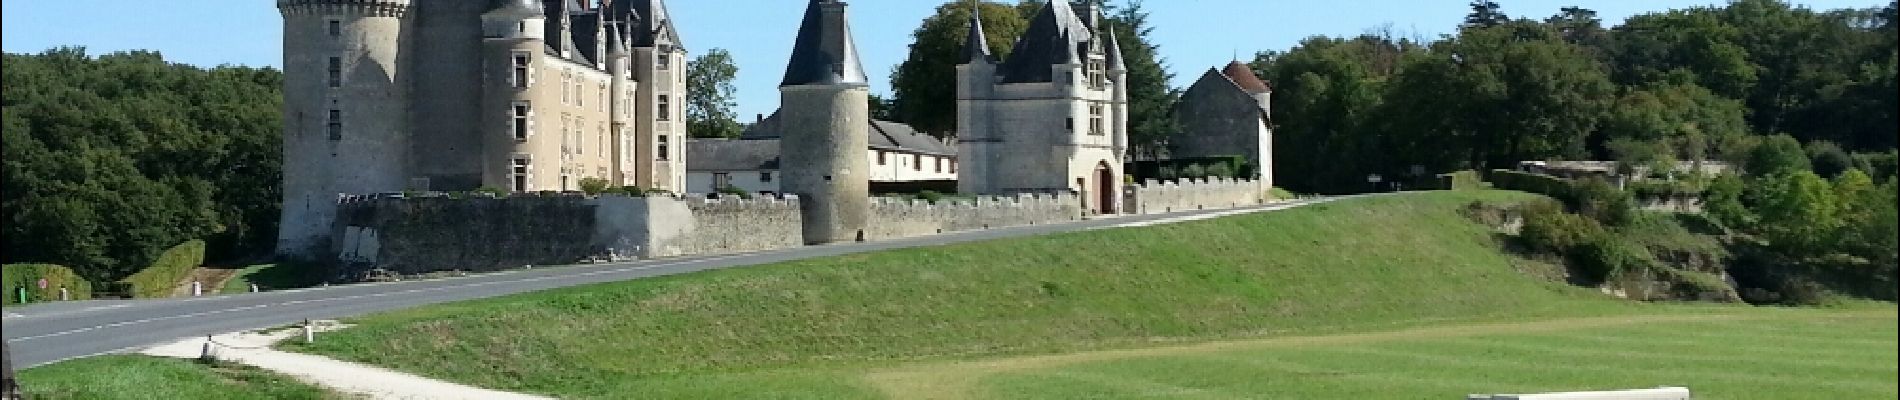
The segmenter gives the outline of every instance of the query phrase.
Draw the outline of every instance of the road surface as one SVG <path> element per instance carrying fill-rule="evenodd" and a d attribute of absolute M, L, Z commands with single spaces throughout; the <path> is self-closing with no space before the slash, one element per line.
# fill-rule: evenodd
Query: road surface
<path fill-rule="evenodd" d="M 10 344 L 16 368 L 25 368 L 71 359 L 132 350 L 191 337 L 289 325 L 308 319 L 331 319 L 420 306 L 581 285 L 610 282 L 864 252 L 1097 229 L 1143 226 L 1297 207 L 1341 199 L 1319 198 L 1243 208 L 1104 218 L 1055 224 L 1030 225 L 870 242 L 793 248 L 738 254 L 685 257 L 602 264 L 545 267 L 443 279 L 346 285 L 317 288 L 179 299 L 77 301 L 9 308 L 4 312 L 4 338 Z"/>

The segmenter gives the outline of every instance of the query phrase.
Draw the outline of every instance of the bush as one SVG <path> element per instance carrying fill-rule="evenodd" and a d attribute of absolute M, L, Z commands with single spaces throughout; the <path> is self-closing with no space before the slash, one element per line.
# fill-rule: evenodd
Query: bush
<path fill-rule="evenodd" d="M 492 186 L 484 186 L 470 192 L 476 194 L 483 194 L 495 197 L 507 197 L 508 191 Z"/>
<path fill-rule="evenodd" d="M 1536 252 L 1560 257 L 1570 253 L 1578 247 L 1607 235 L 1602 226 L 1595 221 L 1578 215 L 1565 212 L 1560 204 L 1548 201 L 1535 201 L 1519 206 L 1518 211 L 1524 221 L 1518 235 L 1519 239 L 1526 248 Z"/>
<path fill-rule="evenodd" d="M 1157 174 L 1161 180 L 1174 180 L 1180 177 L 1177 169 L 1172 166 L 1165 165 L 1159 167 Z"/>
<path fill-rule="evenodd" d="M 1635 207 L 1632 197 L 1627 193 L 1611 185 L 1602 179 L 1589 178 L 1573 182 L 1566 196 L 1556 196 L 1565 202 L 1570 209 L 1578 213 L 1596 220 L 1603 224 L 1613 226 L 1625 226 L 1633 220 Z"/>
<path fill-rule="evenodd" d="M 1471 190 L 1483 188 L 1483 180 L 1477 171 L 1467 170 L 1438 175 L 1444 190 Z"/>
<path fill-rule="evenodd" d="M 1231 167 L 1224 163 L 1219 164 L 1213 164 L 1206 168 L 1206 174 L 1211 177 L 1228 178 L 1234 178 L 1234 172 Z"/>
<path fill-rule="evenodd" d="M 1603 234 L 1599 234 L 1572 248 L 1567 257 L 1569 264 L 1580 279 L 1587 282 L 1601 283 L 1618 274 L 1652 270 L 1653 259 L 1643 248 L 1615 236 Z"/>
<path fill-rule="evenodd" d="M 610 190 L 609 193 L 619 194 L 631 197 L 647 197 L 649 193 L 649 190 L 636 186 L 621 186 Z"/>
<path fill-rule="evenodd" d="M 47 264 L 9 264 L 0 267 L 0 275 L 4 275 L 4 304 L 15 304 L 19 301 L 17 289 L 22 287 L 27 289 L 28 301 L 50 301 L 59 299 L 59 288 L 68 288 L 72 300 L 82 300 L 91 298 L 91 286 L 89 282 L 75 274 L 72 270 L 62 266 Z M 48 281 L 46 290 L 39 289 L 38 282 L 41 278 Z"/>
<path fill-rule="evenodd" d="M 578 184 L 583 192 L 589 195 L 598 195 L 607 192 L 611 184 L 606 179 L 593 177 L 579 179 Z"/>
<path fill-rule="evenodd" d="M 193 240 L 168 249 L 163 253 L 148 267 L 122 280 L 125 283 L 130 285 L 131 294 L 140 298 L 168 297 L 176 286 L 204 261 L 205 243 L 201 240 Z"/>
<path fill-rule="evenodd" d="M 914 198 L 926 201 L 932 204 L 938 203 L 944 196 L 938 192 L 929 190 L 925 190 L 917 194 Z"/>
<path fill-rule="evenodd" d="M 1208 174 L 1206 168 L 1199 164 L 1190 164 L 1183 168 L 1180 173 L 1180 178 L 1189 179 L 1197 179 L 1206 177 Z"/>

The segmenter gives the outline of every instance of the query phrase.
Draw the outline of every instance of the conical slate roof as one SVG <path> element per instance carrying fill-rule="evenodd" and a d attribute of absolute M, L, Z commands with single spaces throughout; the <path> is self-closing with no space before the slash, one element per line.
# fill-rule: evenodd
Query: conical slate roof
<path fill-rule="evenodd" d="M 826 9 L 834 7 L 842 9 L 846 4 L 836 0 L 812 0 L 805 13 L 781 86 L 810 85 L 867 85 L 868 81 L 858 55 L 848 24 L 848 18 L 841 14 L 837 18 L 828 17 Z"/>
<path fill-rule="evenodd" d="M 998 71 L 1005 83 L 1051 82 L 1053 78 L 1052 65 L 1078 63 L 1084 44 L 1093 39 L 1093 32 L 1074 12 L 1067 0 L 1052 0 L 1047 3 L 1030 22 L 1029 26 L 1015 44 L 1010 56 Z"/>
<path fill-rule="evenodd" d="M 972 8 L 965 49 L 962 60 L 965 64 L 980 61 L 989 62 L 993 61 L 980 17 L 981 4 L 975 4 Z"/>
<path fill-rule="evenodd" d="M 1125 71 L 1126 69 L 1121 48 L 1117 37 L 1114 33 L 1112 29 L 1104 29 L 1107 37 L 1105 62 L 1109 71 Z"/>
<path fill-rule="evenodd" d="M 1263 93 L 1271 91 L 1270 86 L 1263 80 L 1256 76 L 1250 67 L 1236 60 L 1232 62 L 1222 70 L 1222 74 L 1232 81 L 1243 90 L 1249 93 Z"/>

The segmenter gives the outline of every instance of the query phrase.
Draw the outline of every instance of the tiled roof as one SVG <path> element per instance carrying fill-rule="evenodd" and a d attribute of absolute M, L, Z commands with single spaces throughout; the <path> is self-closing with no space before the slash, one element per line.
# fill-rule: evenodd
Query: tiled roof
<path fill-rule="evenodd" d="M 1233 61 L 1222 70 L 1222 74 L 1242 89 L 1250 93 L 1263 93 L 1271 91 L 1269 84 L 1257 76 L 1250 67 L 1238 61 Z"/>

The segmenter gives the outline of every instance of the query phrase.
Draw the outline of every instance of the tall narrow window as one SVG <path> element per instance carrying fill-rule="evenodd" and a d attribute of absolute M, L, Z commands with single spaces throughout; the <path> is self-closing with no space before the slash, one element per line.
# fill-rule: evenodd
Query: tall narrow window
<path fill-rule="evenodd" d="M 1073 116 L 1065 119 L 1065 129 L 1070 132 L 1074 132 L 1075 128 L 1074 120 Z"/>
<path fill-rule="evenodd" d="M 513 55 L 512 61 L 513 67 L 512 82 L 515 88 L 525 88 L 529 86 L 531 73 L 531 56 L 524 53 L 518 53 Z"/>
<path fill-rule="evenodd" d="M 341 21 L 335 20 L 328 20 L 327 23 L 327 32 L 330 37 L 336 38 L 341 36 Z"/>
<path fill-rule="evenodd" d="M 609 139 L 607 135 L 607 131 L 604 122 L 597 122 L 597 154 L 600 158 L 605 159 L 609 153 L 607 149 L 609 143 Z"/>
<path fill-rule="evenodd" d="M 530 160 L 525 157 L 517 157 L 512 160 L 511 172 L 512 190 L 516 192 L 525 192 L 529 190 L 530 166 Z"/>
<path fill-rule="evenodd" d="M 1091 135 L 1102 135 L 1105 133 L 1104 122 L 1104 111 L 1105 107 L 1099 103 L 1091 103 L 1089 107 L 1089 129 L 1088 133 Z"/>
<path fill-rule="evenodd" d="M 660 50 L 656 55 L 656 69 L 661 70 L 669 70 L 671 63 L 671 56 L 667 50 L 667 47 L 662 46 Z"/>
<path fill-rule="evenodd" d="M 567 114 L 563 113 L 560 118 L 560 128 L 559 132 L 561 140 L 560 149 L 563 160 L 568 159 L 573 150 L 571 144 L 572 136 L 570 131 L 571 125 L 571 116 Z"/>
<path fill-rule="evenodd" d="M 657 103 L 657 114 L 656 119 L 659 121 L 670 121 L 671 111 L 672 109 L 669 95 L 663 94 L 658 95 Z"/>
<path fill-rule="evenodd" d="M 922 155 L 913 155 L 912 166 L 914 171 L 922 171 Z"/>
<path fill-rule="evenodd" d="M 563 71 L 562 76 L 561 101 L 563 105 L 570 104 L 571 100 L 570 85 L 571 87 L 572 78 L 571 71 Z"/>
<path fill-rule="evenodd" d="M 341 111 L 337 109 L 330 109 L 327 114 L 326 129 L 330 140 L 341 140 L 343 132 L 342 119 Z"/>
<path fill-rule="evenodd" d="M 585 124 L 584 118 L 576 117 L 573 130 L 575 139 L 575 153 L 585 155 L 585 136 L 583 132 Z"/>
<path fill-rule="evenodd" d="M 608 99 L 608 87 L 604 84 L 599 84 L 597 89 L 598 99 L 597 108 L 598 106 L 598 111 L 607 112 L 609 104 Z"/>
<path fill-rule="evenodd" d="M 342 61 L 340 57 L 329 57 L 327 68 L 329 87 L 334 88 L 339 88 L 342 84 Z"/>
<path fill-rule="evenodd" d="M 582 107 L 584 110 L 585 104 L 585 99 L 586 97 L 582 89 L 583 85 L 582 79 L 577 76 L 572 85 L 572 91 L 577 107 Z"/>
<path fill-rule="evenodd" d="M 670 160 L 670 156 L 669 135 L 659 135 L 657 138 L 657 150 L 656 159 L 662 161 Z"/>
<path fill-rule="evenodd" d="M 512 108 L 511 126 L 514 138 L 518 141 L 523 141 L 527 140 L 531 132 L 530 127 L 530 121 L 531 109 L 528 103 L 516 103 Z"/>
<path fill-rule="evenodd" d="M 882 151 L 877 151 L 877 165 L 887 165 L 886 153 Z"/>

